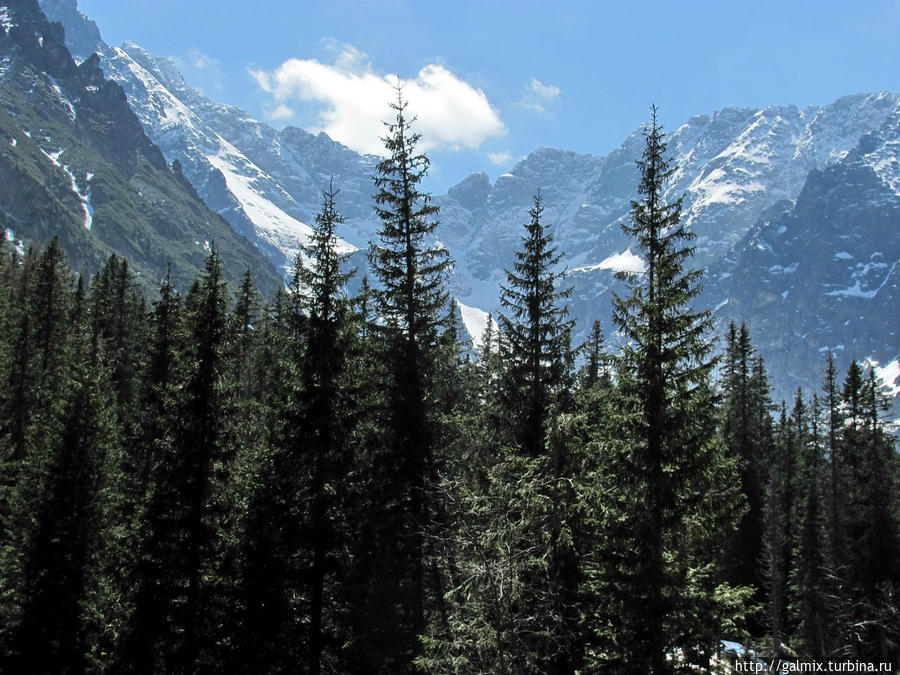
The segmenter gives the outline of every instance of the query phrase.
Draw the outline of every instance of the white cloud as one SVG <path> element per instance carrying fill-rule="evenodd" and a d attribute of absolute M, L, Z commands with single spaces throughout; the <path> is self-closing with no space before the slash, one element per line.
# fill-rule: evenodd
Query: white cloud
<path fill-rule="evenodd" d="M 271 120 L 282 121 L 292 118 L 296 112 L 285 104 L 279 104 L 273 109 L 267 112 L 266 114 Z"/>
<path fill-rule="evenodd" d="M 554 85 L 545 84 L 532 76 L 530 83 L 523 90 L 522 98 L 517 104 L 521 106 L 535 111 L 539 113 L 546 113 L 546 104 L 555 100 L 559 97 L 561 92 L 560 88 Z"/>
<path fill-rule="evenodd" d="M 529 87 L 530 91 L 540 98 L 548 101 L 557 98 L 561 92 L 560 88 L 554 85 L 546 85 L 535 78 L 532 78 Z"/>
<path fill-rule="evenodd" d="M 385 133 L 384 121 L 392 120 L 393 116 L 388 104 L 396 99 L 396 76 L 382 75 L 374 71 L 367 56 L 355 48 L 344 45 L 337 54 L 332 65 L 313 60 L 289 59 L 273 71 L 255 70 L 249 71 L 260 87 L 281 106 L 292 100 L 320 103 L 316 131 L 324 131 L 331 137 L 358 151 L 377 154 L 385 151 L 380 139 Z M 476 149 L 488 138 L 505 134 L 505 126 L 483 91 L 472 86 L 441 65 L 429 64 L 422 68 L 414 79 L 403 80 L 403 94 L 409 104 L 409 111 L 418 118 L 415 129 L 422 134 L 420 149 L 458 150 L 462 148 Z"/>
<path fill-rule="evenodd" d="M 502 151 L 498 152 L 490 152 L 486 154 L 487 158 L 494 164 L 499 165 L 508 165 L 513 159 L 513 155 L 508 151 Z"/>
<path fill-rule="evenodd" d="M 172 57 L 181 73 L 190 84 L 201 92 L 210 95 L 221 94 L 226 77 L 220 65 L 219 60 L 207 54 L 201 49 L 195 47 L 188 50 L 185 55 Z"/>
<path fill-rule="evenodd" d="M 219 69 L 219 60 L 210 56 L 198 48 L 191 48 L 188 52 L 188 58 L 191 64 L 194 68 L 201 69 L 211 68 L 217 70 Z"/>

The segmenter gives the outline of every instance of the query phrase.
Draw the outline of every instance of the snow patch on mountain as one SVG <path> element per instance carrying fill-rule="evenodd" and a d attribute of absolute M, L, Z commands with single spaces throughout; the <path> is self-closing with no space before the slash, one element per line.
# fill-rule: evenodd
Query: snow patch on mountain
<path fill-rule="evenodd" d="M 64 148 L 54 152 L 47 152 L 42 148 L 38 149 L 57 167 L 63 170 L 69 179 L 70 187 L 81 203 L 81 207 L 83 211 L 83 219 L 82 223 L 85 229 L 90 230 L 92 225 L 94 209 L 90 202 L 90 181 L 93 176 L 89 171 L 86 175 L 86 189 L 84 194 L 79 186 L 74 174 L 68 165 L 63 165 L 59 159 L 65 151 Z"/>
<path fill-rule="evenodd" d="M 762 191 L 766 189 L 762 183 L 754 181 L 745 184 L 728 181 L 724 169 L 716 168 L 708 174 L 697 179 L 687 189 L 697 195 L 691 207 L 696 211 L 707 208 L 713 204 L 726 204 L 731 205 L 740 203 L 746 199 L 746 193 Z M 753 159 L 749 161 L 757 161 Z"/>
<path fill-rule="evenodd" d="M 894 360 L 881 367 L 876 360 L 869 359 L 868 362 L 873 369 L 876 378 L 881 384 L 883 393 L 893 398 L 900 396 L 900 360 Z"/>
<path fill-rule="evenodd" d="M 193 127 L 197 117 L 192 111 L 170 92 L 150 73 L 138 63 L 121 47 L 114 47 L 107 58 L 110 74 L 125 90 L 130 99 L 138 94 L 137 87 L 143 87 L 143 92 L 139 99 L 146 104 L 132 107 L 145 128 L 149 127 L 160 135 L 179 127 Z"/>
<path fill-rule="evenodd" d="M 229 191 L 236 197 L 242 209 L 253 224 L 257 226 L 260 237 L 285 254 L 288 261 L 296 259 L 301 244 L 308 244 L 313 231 L 310 226 L 292 217 L 263 197 L 256 185 L 262 173 L 258 168 L 250 162 L 228 142 L 220 139 L 222 148 L 219 153 L 207 156 L 208 162 L 222 173 Z M 348 254 L 358 249 L 343 241 L 338 239 L 337 249 L 339 253 Z M 286 275 L 290 268 L 284 264 L 281 268 Z"/>
<path fill-rule="evenodd" d="M 861 144 L 864 159 L 881 179 L 892 191 L 896 195 L 900 195 L 900 138 L 897 134 L 897 130 L 900 129 L 900 101 L 893 108 L 890 115 L 886 118 L 877 132 L 866 136 Z"/>
<path fill-rule="evenodd" d="M 77 113 L 71 101 L 68 97 L 62 90 L 55 78 L 48 75 L 51 84 L 51 88 L 59 101 L 66 110 L 70 120 L 75 121 Z"/>
<path fill-rule="evenodd" d="M 168 160 L 179 159 L 185 174 L 208 204 L 226 218 L 236 230 L 249 236 L 283 273 L 289 274 L 301 244 L 308 241 L 311 230 L 308 224 L 314 210 L 301 207 L 285 188 L 224 135 L 236 141 L 262 139 L 261 125 L 245 114 L 233 114 L 237 110 L 208 101 L 188 87 L 170 59 L 155 57 L 133 43 L 126 43 L 121 47 L 101 49 L 106 70 L 123 87 L 135 112 L 148 134 L 162 149 Z M 344 254 L 358 249 L 340 238 L 337 247 Z M 208 124 L 203 115 L 222 116 L 215 129 Z M 220 172 L 225 182 L 221 188 L 216 188 L 215 172 Z M 317 200 L 321 197 L 317 190 L 309 190 Z M 227 194 L 216 192 L 225 189 Z"/>
<path fill-rule="evenodd" d="M 472 340 L 473 346 L 480 351 L 484 348 L 484 339 L 488 324 L 489 318 L 489 313 L 475 307 L 468 306 L 457 300 L 456 303 L 459 309 L 463 324 L 465 328 Z"/>
<path fill-rule="evenodd" d="M 10 30 L 14 25 L 11 18 L 9 8 L 5 6 L 0 6 L 0 25 L 8 36 Z"/>
<path fill-rule="evenodd" d="M 619 272 L 635 274 L 641 274 L 645 272 L 645 263 L 640 257 L 632 253 L 630 247 L 623 252 L 614 254 L 606 258 L 596 265 L 583 266 L 571 269 L 569 273 L 577 273 L 590 272 L 596 270 L 610 270 L 614 272 Z"/>

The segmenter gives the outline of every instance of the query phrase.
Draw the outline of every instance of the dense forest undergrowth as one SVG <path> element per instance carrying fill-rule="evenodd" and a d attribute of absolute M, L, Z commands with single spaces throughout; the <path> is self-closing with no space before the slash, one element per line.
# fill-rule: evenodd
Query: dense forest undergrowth
<path fill-rule="evenodd" d="M 623 276 L 631 291 L 613 302 L 619 350 L 607 350 L 599 323 L 584 346 L 572 346 L 565 280 L 537 195 L 500 299 L 503 309 L 474 353 L 461 339 L 445 279 L 452 261 L 435 241 L 436 209 L 418 187 L 428 168 L 399 93 L 376 180 L 380 235 L 369 251 L 374 280 L 354 298 L 345 294 L 350 275 L 335 249 L 339 191 L 330 186 L 289 288 L 264 302 L 248 272 L 239 288 L 227 289 L 214 247 L 202 275 L 185 292 L 167 277 L 148 305 L 124 261 L 113 256 L 93 280 L 74 278 L 56 241 L 23 256 L 3 250 L 0 272 L 0 670 L 11 673 L 660 673 L 728 670 L 721 641 L 736 641 L 768 660 L 897 663 L 900 640 L 900 541 L 897 450 L 882 421 L 885 404 L 872 371 L 854 363 L 843 377 L 824 362 L 822 389 L 776 405 L 771 399 L 764 365 L 745 327 L 732 325 L 718 350 L 709 314 L 691 309 L 702 275 L 690 268 L 692 234 L 680 224 L 680 202 L 664 203 L 663 187 L 672 170 L 655 113 L 647 129 L 629 231 L 644 262 L 644 272 Z"/>

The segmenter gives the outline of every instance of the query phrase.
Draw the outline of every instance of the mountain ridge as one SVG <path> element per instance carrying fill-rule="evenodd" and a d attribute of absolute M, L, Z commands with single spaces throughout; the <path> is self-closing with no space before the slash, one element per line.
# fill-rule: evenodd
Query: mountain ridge
<path fill-rule="evenodd" d="M 340 235 L 360 268 L 364 265 L 363 250 L 379 228 L 371 208 L 376 157 L 359 155 L 322 134 L 314 135 L 290 126 L 279 132 L 232 106 L 215 103 L 187 85 L 173 61 L 153 55 L 130 42 L 113 49 L 100 41 L 101 63 L 111 77 L 122 84 L 147 133 L 159 144 L 169 161 L 180 159 L 186 176 L 209 206 L 225 216 L 235 230 L 244 234 L 286 275 L 321 199 L 321 191 L 332 175 L 341 191 L 338 207 L 347 218 Z M 900 94 L 885 92 L 852 94 L 822 106 L 771 105 L 764 108 L 730 108 L 692 117 L 667 136 L 675 172 L 666 194 L 668 199 L 684 198 L 683 219 L 697 236 L 694 264 L 708 271 L 702 300 L 721 323 L 735 317 L 734 308 L 740 305 L 726 264 L 736 263 L 748 241 L 772 213 L 792 209 L 814 172 L 852 161 L 861 139 L 875 134 L 865 158 L 897 193 L 898 130 L 891 122 L 898 114 Z M 539 189 L 544 197 L 546 221 L 570 271 L 566 279 L 575 286 L 571 308 L 582 336 L 595 317 L 611 327 L 609 296 L 622 285 L 612 277 L 618 260 L 630 265 L 631 243 L 621 229 L 636 193 L 636 166 L 644 141 L 639 127 L 618 148 L 603 156 L 539 147 L 492 183 L 485 174 L 472 174 L 433 200 L 441 208 L 439 238 L 457 261 L 451 289 L 465 308 L 473 334 L 484 321 L 484 312 L 496 312 L 504 269 L 510 266 L 533 195 Z M 751 318 L 750 323 L 760 351 L 768 358 L 783 347 Z M 44 0 L 65 23 L 78 13 L 74 0 Z M 854 355 L 888 362 L 900 355 L 883 340 L 877 352 Z M 773 378 L 780 393 L 788 396 L 797 378 L 776 373 Z M 73 26 L 73 33 L 84 45 L 100 36 L 89 26 Z M 805 361 L 804 385 L 817 386 L 818 376 Z M 828 343 L 809 346 L 814 351 L 840 343 L 841 330 L 836 328 Z M 799 310 L 790 294 L 780 299 L 789 310 Z"/>

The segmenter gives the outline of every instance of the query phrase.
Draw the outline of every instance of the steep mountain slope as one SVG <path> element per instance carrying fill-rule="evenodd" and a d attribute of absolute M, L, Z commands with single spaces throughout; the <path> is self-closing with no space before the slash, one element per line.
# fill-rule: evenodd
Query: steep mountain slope
<path fill-rule="evenodd" d="M 169 161 L 179 160 L 187 177 L 209 207 L 224 217 L 235 231 L 247 237 L 285 274 L 289 273 L 300 244 L 308 238 L 311 223 L 321 203 L 322 193 L 332 176 L 341 191 L 340 206 L 347 221 L 343 235 L 353 243 L 343 243 L 345 253 L 364 248 L 375 225 L 371 208 L 372 180 L 376 157 L 363 157 L 322 135 L 316 136 L 292 127 L 278 132 L 236 108 L 213 102 L 187 85 L 172 60 L 151 54 L 131 42 L 115 48 L 103 43 L 96 25 L 78 12 L 75 0 L 45 0 L 42 4 L 50 17 L 63 23 L 69 36 L 67 43 L 77 58 L 84 59 L 96 52 L 108 77 L 121 85 L 147 134 L 158 144 Z"/>
<path fill-rule="evenodd" d="M 806 383 L 805 373 L 820 367 L 824 352 L 833 352 L 841 367 L 853 360 L 872 358 L 884 364 L 900 358 L 900 175 L 897 150 L 900 145 L 900 108 L 895 108 L 879 129 L 864 136 L 856 148 L 839 163 L 810 173 L 796 203 L 783 210 L 774 209 L 756 224 L 733 253 L 715 266 L 716 289 L 728 302 L 721 310 L 722 316 L 745 319 L 757 335 L 763 336 L 769 361 L 784 383 L 800 386 Z"/>
<path fill-rule="evenodd" d="M 860 137 L 871 138 L 862 154 L 880 184 L 897 187 L 897 93 L 849 95 L 825 106 L 772 106 L 762 109 L 724 109 L 710 116 L 695 116 L 671 133 L 669 147 L 677 170 L 668 190 L 668 198 L 684 197 L 684 219 L 697 235 L 695 264 L 709 269 L 703 300 L 722 319 L 750 320 L 759 349 L 774 364 L 787 347 L 774 323 L 761 321 L 774 307 L 756 312 L 748 305 L 765 300 L 770 284 L 752 263 L 746 248 L 772 218 L 807 203 L 825 198 L 813 189 L 820 174 L 855 181 L 848 168 L 860 158 Z M 68 44 L 82 59 L 96 50 L 108 75 L 121 84 L 148 135 L 157 142 L 170 162 L 177 158 L 200 195 L 284 271 L 288 270 L 320 200 L 320 191 L 332 175 L 341 191 L 337 204 L 348 220 L 340 233 L 348 249 L 364 249 L 378 228 L 372 209 L 374 157 L 358 155 L 323 134 L 315 136 L 291 127 L 278 132 L 235 108 L 213 102 L 186 85 L 174 62 L 127 43 L 118 49 L 106 46 L 95 26 L 77 11 L 75 0 L 41 0 L 49 13 L 67 26 Z M 441 207 L 439 237 L 457 261 L 452 284 L 468 329 L 476 335 L 483 328 L 486 311 L 496 311 L 503 270 L 511 265 L 533 195 L 540 189 L 544 197 L 546 222 L 555 236 L 574 288 L 571 308 L 582 332 L 597 317 L 610 329 L 610 294 L 621 285 L 612 276 L 618 269 L 641 269 L 620 226 L 628 217 L 638 175 L 635 163 L 644 147 L 641 130 L 634 131 L 618 149 L 603 157 L 545 148 L 534 152 L 492 183 L 484 173 L 470 176 L 435 201 Z M 885 324 L 865 315 L 855 330 L 872 335 L 853 355 L 888 362 L 896 358 L 897 346 Z M 780 394 L 789 395 L 796 381 L 817 387 L 820 367 L 808 358 L 797 373 L 773 373 Z M 897 239 L 897 228 L 874 231 L 871 220 L 850 222 L 836 216 L 832 227 L 857 229 L 862 240 Z M 811 311 L 808 297 L 781 291 L 773 298 L 782 319 Z M 838 328 L 807 334 L 809 354 L 844 343 Z M 846 183 L 846 201 L 863 204 L 890 220 L 862 183 Z M 790 277 L 798 287 L 819 288 L 823 269 L 819 264 L 798 267 Z M 845 250 L 841 239 L 820 240 L 814 255 L 831 259 Z M 819 305 L 847 303 L 841 295 L 823 295 Z M 823 310 L 816 314 L 822 321 L 847 320 Z M 357 251 L 355 265 L 364 266 L 362 251 Z"/>
<path fill-rule="evenodd" d="M 169 166 L 160 150 L 148 139 L 119 86 L 105 79 L 95 56 L 76 66 L 65 46 L 61 26 L 49 23 L 35 0 L 7 1 L 0 9 L 0 205 L 0 226 L 20 249 L 58 234 L 74 268 L 90 275 L 114 252 L 127 257 L 143 288 L 154 293 L 170 262 L 174 278 L 186 285 L 202 270 L 211 241 L 220 248 L 229 278 L 236 281 L 245 268 L 253 268 L 263 288 L 274 289 L 278 281 L 270 265 L 217 216 L 209 211 L 177 168 Z"/>

